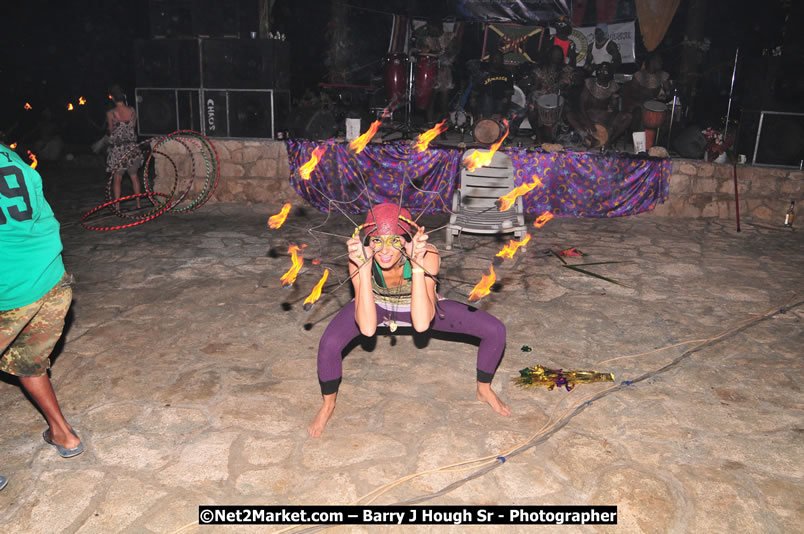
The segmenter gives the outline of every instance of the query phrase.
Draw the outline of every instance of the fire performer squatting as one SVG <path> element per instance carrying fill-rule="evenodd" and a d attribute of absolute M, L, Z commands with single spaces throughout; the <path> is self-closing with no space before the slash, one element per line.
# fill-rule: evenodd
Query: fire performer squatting
<path fill-rule="evenodd" d="M 393 333 L 399 326 L 412 326 L 418 333 L 430 330 L 474 336 L 480 339 L 477 360 L 477 399 L 489 404 L 494 411 L 503 416 L 510 416 L 510 410 L 491 388 L 491 382 L 505 347 L 506 331 L 504 324 L 492 315 L 459 302 L 440 298 L 436 293 L 436 279 L 440 264 L 438 249 L 428 243 L 424 228 L 416 225 L 407 209 L 388 203 L 373 206 L 364 224 L 347 243 L 350 274 L 356 298 L 343 308 L 328 325 L 319 343 L 318 358 L 318 375 L 324 403 L 307 429 L 312 437 L 319 437 L 333 413 L 342 374 L 342 352 L 349 343 L 360 334 L 374 337 L 377 326 L 388 326 Z"/>

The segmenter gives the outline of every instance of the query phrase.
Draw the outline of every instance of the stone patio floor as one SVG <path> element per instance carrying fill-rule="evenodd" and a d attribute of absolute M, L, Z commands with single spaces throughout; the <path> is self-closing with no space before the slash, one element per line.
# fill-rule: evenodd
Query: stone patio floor
<path fill-rule="evenodd" d="M 0 472 L 11 479 L 0 495 L 0 523 L 4 532 L 279 532 L 284 526 L 194 526 L 200 504 L 350 504 L 380 487 L 387 489 L 373 504 L 393 504 L 428 496 L 484 467 L 483 461 L 464 465 L 461 470 L 437 468 L 488 456 L 496 468 L 423 505 L 618 505 L 618 526 L 334 527 L 331 532 L 436 532 L 469 529 L 473 532 L 800 532 L 804 514 L 802 384 L 804 245 L 801 232 L 744 222 L 740 234 L 729 221 L 635 217 L 603 220 L 554 219 L 533 234 L 528 249 L 497 268 L 498 285 L 477 306 L 499 317 L 507 326 L 507 348 L 493 385 L 514 413 L 502 418 L 474 399 L 475 348 L 470 342 L 386 333 L 355 347 L 344 359 L 344 378 L 334 416 L 321 439 L 310 439 L 304 430 L 321 402 L 316 374 L 316 345 L 331 315 L 351 298 L 347 285 L 334 290 L 345 274 L 343 237 L 307 234 L 326 217 L 310 208 L 294 212 L 281 230 L 266 229 L 266 218 L 280 207 L 216 203 L 188 215 L 167 215 L 129 230 L 93 233 L 78 226 L 79 215 L 100 202 L 103 172 L 45 167 L 46 193 L 61 222 L 65 264 L 77 279 L 64 340 L 53 363 L 52 378 L 65 415 L 86 442 L 87 452 L 65 461 L 39 437 L 46 423 L 10 377 L 1 378 Z M 443 252 L 440 294 L 463 302 L 502 244 L 492 237 L 463 235 L 458 248 Z M 616 382 L 582 385 L 573 390 L 520 389 L 511 383 L 520 369 L 534 365 L 614 372 Z M 321 301 L 306 313 L 300 305 L 322 273 L 308 261 L 292 289 L 281 289 L 279 278 L 290 266 L 287 242 L 307 242 L 306 259 L 319 256 L 334 267 Z M 574 247 L 588 255 L 568 262 L 628 261 L 589 268 L 625 285 L 617 285 L 570 270 L 548 251 Z M 344 216 L 333 215 L 324 230 L 345 236 L 353 229 Z M 443 215 L 424 218 L 430 229 L 445 223 Z M 502 464 L 493 458 L 531 444 Z M 426 470 L 435 470 L 389 488 L 390 483 Z M 443 246 L 444 231 L 437 231 L 431 241 Z M 662 373 L 651 374 L 679 357 L 679 362 Z"/>

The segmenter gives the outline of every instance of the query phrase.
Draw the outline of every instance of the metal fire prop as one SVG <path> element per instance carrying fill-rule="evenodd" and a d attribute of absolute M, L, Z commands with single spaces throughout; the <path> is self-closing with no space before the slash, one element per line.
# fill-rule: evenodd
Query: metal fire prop
<path fill-rule="evenodd" d="M 279 213 L 270 217 L 268 221 L 268 226 L 272 229 L 279 229 L 283 225 L 286 220 L 291 207 L 291 203 L 285 203 Z"/>
<path fill-rule="evenodd" d="M 445 125 L 446 118 L 432 128 L 424 133 L 419 135 L 416 142 L 413 146 L 418 152 L 424 152 L 428 147 L 430 142 L 437 137 L 448 130 L 449 126 Z"/>
<path fill-rule="evenodd" d="M 382 122 L 380 119 L 373 122 L 368 130 L 357 138 L 350 142 L 349 147 L 350 149 L 355 155 L 360 153 L 377 132 Z"/>
<path fill-rule="evenodd" d="M 463 165 L 470 173 L 479 168 L 490 165 L 494 154 L 500 147 L 506 138 L 509 132 L 509 128 L 507 120 L 503 118 L 503 122 L 505 126 L 505 132 L 499 141 L 491 145 L 489 152 L 484 152 L 482 153 L 476 150 L 467 156 L 463 161 Z"/>
<path fill-rule="evenodd" d="M 311 158 L 304 164 L 300 167 L 298 171 L 301 178 L 305 180 L 309 180 L 312 172 L 318 164 L 321 158 L 326 151 L 327 147 L 326 145 L 322 145 L 315 148 L 312 153 Z"/>
<path fill-rule="evenodd" d="M 510 192 L 503 196 L 498 198 L 497 203 L 500 212 L 506 211 L 512 207 L 518 197 L 522 196 L 536 187 L 540 187 L 543 185 L 540 179 L 535 174 L 533 177 L 533 182 L 529 184 L 523 184 L 517 187 Z"/>

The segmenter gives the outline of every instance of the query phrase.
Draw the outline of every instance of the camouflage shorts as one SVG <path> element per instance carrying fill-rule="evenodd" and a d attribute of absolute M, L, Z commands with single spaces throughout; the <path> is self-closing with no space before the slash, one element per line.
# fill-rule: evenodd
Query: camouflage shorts
<path fill-rule="evenodd" d="M 14 309 L 0 312 L 0 370 L 13 375 L 24 377 L 41 376 L 45 375 L 50 365 L 49 355 L 61 336 L 66 314 L 72 301 L 72 290 L 69 284 L 71 277 L 67 274 L 45 295 L 34 303 Z"/>

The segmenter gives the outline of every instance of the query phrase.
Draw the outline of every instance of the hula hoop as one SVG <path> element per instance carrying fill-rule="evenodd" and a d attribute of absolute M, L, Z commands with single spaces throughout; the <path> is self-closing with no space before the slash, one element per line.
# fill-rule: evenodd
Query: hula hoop
<path fill-rule="evenodd" d="M 122 225 L 114 226 L 91 226 L 85 222 L 87 218 L 93 214 L 98 212 L 114 203 L 135 198 L 147 196 L 147 193 L 141 193 L 124 197 L 104 203 L 89 211 L 82 216 L 80 223 L 85 229 L 97 231 L 107 231 L 128 228 L 142 224 L 151 220 L 165 213 L 166 209 L 162 209 L 147 217 L 144 217 L 134 222 Z M 166 197 L 168 196 L 163 193 L 153 193 L 156 195 Z"/>

